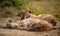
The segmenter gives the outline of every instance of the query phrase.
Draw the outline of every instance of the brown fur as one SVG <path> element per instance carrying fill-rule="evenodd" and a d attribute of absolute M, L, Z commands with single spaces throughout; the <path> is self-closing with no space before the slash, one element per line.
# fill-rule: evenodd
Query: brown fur
<path fill-rule="evenodd" d="M 11 29 L 17 29 L 19 25 L 16 23 L 7 23 L 6 26 L 6 28 Z"/>
<path fill-rule="evenodd" d="M 52 29 L 52 24 L 51 24 L 44 20 L 41 20 L 33 18 L 30 18 L 22 20 L 19 24 L 20 28 L 20 29 L 33 30 L 42 30 L 40 29 L 44 30 L 48 30 Z M 22 25 L 23 25 L 23 26 L 22 27 Z"/>
<path fill-rule="evenodd" d="M 42 27 L 41 28 L 41 30 L 48 30 L 52 29 L 52 24 L 47 22 L 48 21 L 42 20 L 38 23 L 38 26 Z"/>
<path fill-rule="evenodd" d="M 53 25 L 53 26 L 57 26 L 56 25 L 57 22 L 55 17 L 49 14 L 42 14 L 37 16 L 38 19 L 42 19 L 47 21 Z"/>
<path fill-rule="evenodd" d="M 29 11 L 27 12 L 23 12 L 21 16 L 21 20 L 29 18 L 35 18 L 37 16 L 31 13 L 33 12 Z"/>

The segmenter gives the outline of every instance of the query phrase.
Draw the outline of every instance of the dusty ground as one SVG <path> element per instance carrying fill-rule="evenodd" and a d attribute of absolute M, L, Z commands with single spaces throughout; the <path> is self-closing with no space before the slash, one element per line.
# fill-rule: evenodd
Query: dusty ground
<path fill-rule="evenodd" d="M 60 36 L 60 29 L 56 29 L 57 30 L 43 31 L 43 32 L 42 31 L 33 32 L 33 31 L 24 31 L 24 30 L 17 30 L 17 29 L 0 29 L 0 36 Z M 0 20 L 0 26 L 5 25 L 6 22 L 7 22 L 7 19 L 4 19 L 2 20 L 2 19 Z M 60 26 L 59 24 L 60 24 L 60 22 L 58 22 L 56 28 L 58 28 Z M 19 19 L 16 18 L 16 19 L 13 19 L 13 20 L 16 20 L 17 19 L 18 21 Z M 3 22 L 4 21 L 4 22 Z M 16 21 L 15 21 L 16 22 Z"/>
<path fill-rule="evenodd" d="M 0 29 L 0 36 L 60 36 L 60 32 L 59 32 L 56 30 L 47 31 L 41 32 L 37 32 L 27 31 L 15 30 L 4 29 Z"/>

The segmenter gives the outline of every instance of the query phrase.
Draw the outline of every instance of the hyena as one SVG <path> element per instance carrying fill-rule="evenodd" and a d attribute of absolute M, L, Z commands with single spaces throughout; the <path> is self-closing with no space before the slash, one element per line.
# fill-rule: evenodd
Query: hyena
<path fill-rule="evenodd" d="M 50 23 L 54 26 L 56 26 L 57 22 L 55 17 L 49 14 L 41 14 L 37 16 L 38 19 L 42 19 L 48 21 Z"/>
<path fill-rule="evenodd" d="M 23 29 L 31 31 L 42 30 L 48 30 L 52 29 L 52 24 L 48 22 L 45 20 L 41 20 L 33 18 L 27 18 L 29 19 L 25 19 L 20 22 L 19 25 L 20 28 L 19 29 L 25 30 Z"/>
<path fill-rule="evenodd" d="M 28 12 L 22 12 L 21 16 L 21 20 L 29 18 L 33 18 L 37 16 L 31 13 L 33 12 L 29 11 L 26 11 Z"/>
<path fill-rule="evenodd" d="M 6 28 L 9 29 L 18 29 L 19 24 L 11 21 L 10 19 L 6 25 Z"/>

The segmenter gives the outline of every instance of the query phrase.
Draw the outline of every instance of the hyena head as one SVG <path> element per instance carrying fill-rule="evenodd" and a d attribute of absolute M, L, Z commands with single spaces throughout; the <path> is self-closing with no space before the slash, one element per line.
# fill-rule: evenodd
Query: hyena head
<path fill-rule="evenodd" d="M 21 20 L 25 19 L 30 17 L 30 14 L 33 12 L 29 11 L 27 12 L 22 12 L 21 16 Z"/>

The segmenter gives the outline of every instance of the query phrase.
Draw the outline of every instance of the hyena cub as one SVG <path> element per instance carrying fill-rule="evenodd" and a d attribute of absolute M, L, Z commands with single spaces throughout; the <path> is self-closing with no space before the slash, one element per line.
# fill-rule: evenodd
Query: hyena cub
<path fill-rule="evenodd" d="M 19 25 L 20 28 L 19 29 L 25 30 L 23 29 L 31 31 L 44 30 L 48 30 L 52 29 L 52 24 L 47 22 L 48 21 L 42 20 L 41 20 L 33 18 L 27 18 L 29 19 L 25 19 L 20 22 Z"/>
<path fill-rule="evenodd" d="M 26 11 L 28 12 L 22 12 L 21 16 L 21 20 L 29 18 L 33 18 L 37 16 L 31 13 L 33 12 L 29 11 Z"/>
<path fill-rule="evenodd" d="M 46 20 L 47 21 L 53 25 L 54 26 L 56 26 L 57 22 L 55 17 L 49 14 L 41 14 L 36 17 L 39 19 Z"/>
<path fill-rule="evenodd" d="M 19 27 L 18 23 L 13 23 L 10 19 L 9 21 L 6 25 L 6 28 L 9 29 L 18 29 L 18 25 Z"/>

